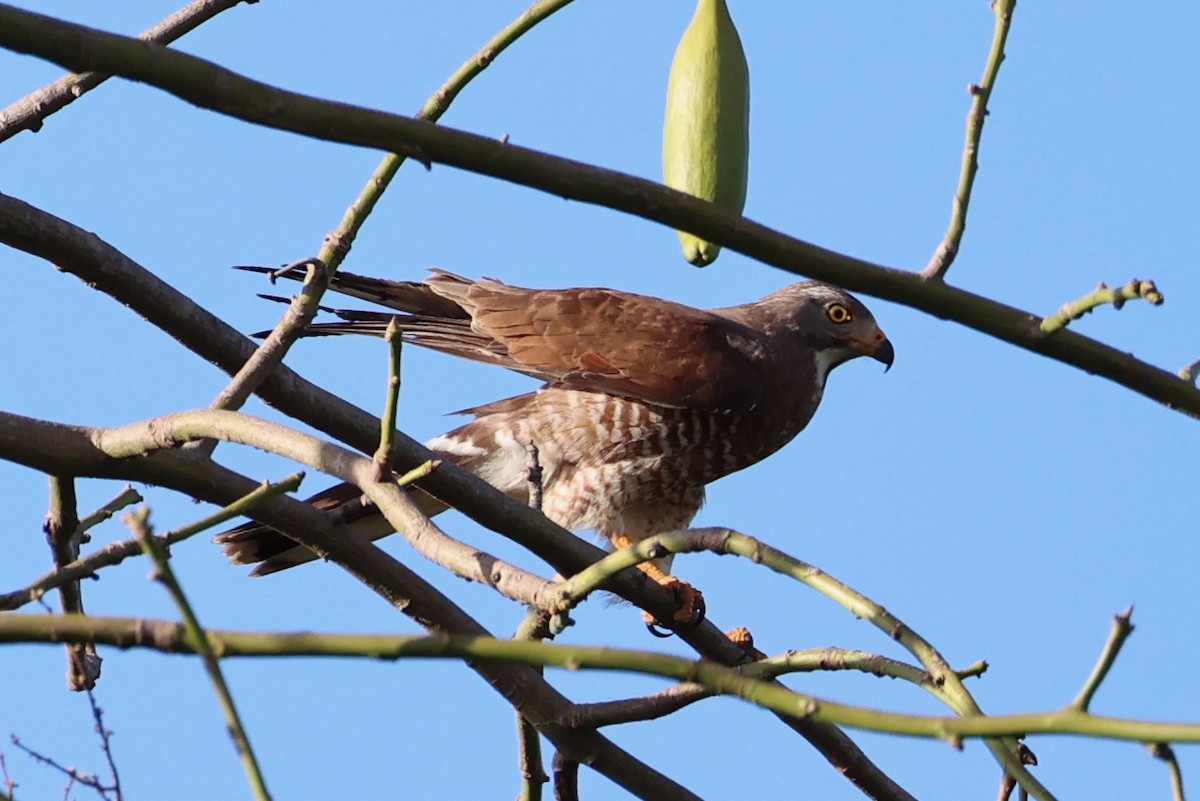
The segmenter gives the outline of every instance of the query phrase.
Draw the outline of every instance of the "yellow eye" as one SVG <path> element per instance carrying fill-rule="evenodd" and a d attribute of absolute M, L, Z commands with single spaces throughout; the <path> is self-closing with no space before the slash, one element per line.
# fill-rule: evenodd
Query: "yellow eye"
<path fill-rule="evenodd" d="M 845 305 L 838 303 L 834 303 L 827 307 L 827 315 L 832 322 L 840 324 L 850 322 L 852 318 L 851 312 Z"/>

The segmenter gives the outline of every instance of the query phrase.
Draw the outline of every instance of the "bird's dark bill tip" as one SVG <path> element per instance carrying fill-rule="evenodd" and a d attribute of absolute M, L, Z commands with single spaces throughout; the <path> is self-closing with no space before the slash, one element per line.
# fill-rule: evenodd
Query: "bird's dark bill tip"
<path fill-rule="evenodd" d="M 889 340 L 885 340 L 876 347 L 872 357 L 885 365 L 885 373 L 891 369 L 894 361 L 894 348 Z"/>

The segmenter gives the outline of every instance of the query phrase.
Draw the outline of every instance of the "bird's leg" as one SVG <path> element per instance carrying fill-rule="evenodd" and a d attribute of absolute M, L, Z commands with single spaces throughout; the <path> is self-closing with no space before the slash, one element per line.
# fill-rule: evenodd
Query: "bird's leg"
<path fill-rule="evenodd" d="M 666 572 L 653 561 L 639 563 L 636 567 L 659 585 L 672 591 L 678 601 L 679 605 L 669 624 L 662 623 L 646 612 L 642 611 L 642 616 L 652 633 L 658 633 L 655 627 L 661 626 L 668 629 L 694 627 L 704 619 L 705 609 L 703 597 L 699 590 Z M 631 546 L 637 542 L 624 533 L 609 534 L 610 543 L 617 549 Z"/>

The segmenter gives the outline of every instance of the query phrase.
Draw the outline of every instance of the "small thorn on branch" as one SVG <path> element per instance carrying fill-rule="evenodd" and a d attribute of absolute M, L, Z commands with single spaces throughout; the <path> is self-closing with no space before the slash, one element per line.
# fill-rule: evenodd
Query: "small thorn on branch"
<path fill-rule="evenodd" d="M 1038 327 L 1043 334 L 1053 333 L 1067 327 L 1069 323 L 1080 318 L 1100 305 L 1110 304 L 1119 311 L 1128 300 L 1142 299 L 1155 306 L 1161 305 L 1164 301 L 1164 297 L 1152 280 L 1143 280 L 1135 278 L 1122 287 L 1111 289 L 1102 281 L 1096 290 L 1076 300 L 1065 304 L 1055 313 L 1043 319 Z"/>

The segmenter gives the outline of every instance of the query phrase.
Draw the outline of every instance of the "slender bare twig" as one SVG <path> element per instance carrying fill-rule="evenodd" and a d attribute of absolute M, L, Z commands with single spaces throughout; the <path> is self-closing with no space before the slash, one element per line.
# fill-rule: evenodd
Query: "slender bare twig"
<path fill-rule="evenodd" d="M 391 319 L 385 331 L 385 341 L 389 350 L 389 364 L 384 411 L 381 417 L 381 425 L 379 445 L 374 454 L 373 459 L 376 481 L 384 481 L 391 477 L 392 460 L 396 430 L 399 391 L 401 384 L 401 363 L 403 342 L 395 318 Z"/>
<path fill-rule="evenodd" d="M 24 97 L 0 111 L 0 144 L 23 130 L 39 131 L 46 117 L 58 111 L 108 79 L 110 75 L 89 72 L 81 74 L 70 74 Z M 258 0 L 196 0 L 142 33 L 137 38 L 144 41 L 166 44 L 176 40 L 218 14 L 242 2 L 253 3 Z"/>
<path fill-rule="evenodd" d="M 405 117 L 310 98 L 252 81 L 208 62 L 170 50 L 148 52 L 136 41 L 0 6 L 0 46 L 49 59 L 72 69 L 103 69 L 162 88 L 190 102 L 244 120 L 323 139 L 396 152 L 419 152 L 423 158 L 572 198 L 623 211 L 687 231 L 784 270 L 899 302 L 1099 375 L 1174 408 L 1200 416 L 1200 391 L 1179 377 L 1088 338 L 1061 332 L 1053 338 L 1040 335 L 1034 315 L 902 270 L 893 270 L 826 250 L 722 211 L 703 201 L 652 182 Z M 7 238 L 28 241 L 28 230 Z M 37 252 L 37 245 L 21 248 Z"/>
<path fill-rule="evenodd" d="M 41 597 L 46 591 L 93 575 L 100 569 L 121 563 L 124 559 L 143 552 L 135 537 L 127 540 L 110 544 L 82 558 L 60 567 L 40 577 L 22 589 L 0 595 L 0 611 L 16 609 Z M 293 491 L 299 487 L 305 474 L 297 473 L 276 484 L 266 483 L 219 511 L 196 522 L 162 535 L 161 539 L 166 547 L 182 541 L 198 533 L 243 515 L 262 499 Z"/>
<path fill-rule="evenodd" d="M 7 769 L 7 766 L 3 751 L 0 751 L 0 777 L 3 781 L 4 790 L 0 794 L 0 801 L 13 801 L 13 797 L 16 783 L 11 777 Z"/>
<path fill-rule="evenodd" d="M 55 475 L 50 477 L 50 505 L 44 526 L 56 569 L 76 561 L 84 534 L 78 518 L 75 485 L 73 477 Z M 73 691 L 91 690 L 100 676 L 102 660 L 93 645 L 68 645 L 66 649 L 68 666 L 67 675 L 67 687 Z M 78 580 L 59 584 L 60 607 L 64 613 L 84 613 L 82 591 Z"/>
<path fill-rule="evenodd" d="M 47 766 L 67 776 L 70 781 L 86 786 L 94 790 L 103 797 L 107 798 L 108 793 L 113 792 L 116 788 L 105 784 L 95 775 L 71 766 L 63 765 L 56 760 L 27 746 L 15 735 L 10 735 L 10 742 L 17 748 L 39 763 Z"/>
<path fill-rule="evenodd" d="M 1045 334 L 1055 333 L 1065 328 L 1071 322 L 1080 318 L 1098 306 L 1110 304 L 1119 311 L 1127 300 L 1144 299 L 1152 305 L 1161 305 L 1165 299 L 1152 281 L 1132 279 L 1127 285 L 1116 289 L 1109 289 L 1105 283 L 1101 282 L 1096 290 L 1076 300 L 1063 305 L 1057 312 L 1044 318 L 1039 325 L 1040 331 Z"/>
<path fill-rule="evenodd" d="M 1181 770 L 1173 749 L 1166 743 L 1154 743 L 1149 746 L 1151 755 L 1163 761 L 1167 766 L 1171 785 L 1173 801 L 1185 801 L 1182 776 Z"/>
<path fill-rule="evenodd" d="M 112 732 L 108 730 L 104 722 L 103 713 L 96 701 L 93 691 L 88 689 L 87 694 L 95 726 L 95 730 L 100 738 L 101 748 L 109 768 L 111 779 L 110 785 L 117 801 L 122 801 L 123 797 L 119 773 L 112 750 L 111 737 Z"/>
<path fill-rule="evenodd" d="M 926 266 L 920 273 L 922 278 L 939 280 L 943 278 L 957 255 L 965 229 L 967 213 L 974 181 L 978 166 L 978 153 L 983 128 L 988 112 L 988 104 L 1000 66 L 1005 58 L 1004 48 L 1017 0 L 992 0 L 991 4 L 995 17 L 993 37 L 981 81 L 968 87 L 972 101 L 966 124 L 966 137 L 962 155 L 959 181 L 952 204 L 952 212 L 949 226 L 942 241 Z"/>
<path fill-rule="evenodd" d="M 1134 630 L 1131 619 L 1133 609 L 1132 605 L 1113 617 L 1111 630 L 1097 662 L 1077 696 L 1071 703 L 1072 707 L 1085 711 L 1089 709 L 1092 698 L 1114 663 L 1125 641 Z"/>
<path fill-rule="evenodd" d="M 85 532 L 81 538 L 81 542 L 90 542 L 90 537 L 85 533 L 92 528 L 109 519 L 118 511 L 128 506 L 139 503 L 143 500 L 141 495 L 130 485 L 126 485 L 119 494 L 91 513 L 80 520 L 79 525 L 81 532 Z"/>
<path fill-rule="evenodd" d="M 518 711 L 517 716 L 519 768 L 522 780 L 518 801 L 541 801 L 543 794 L 543 787 L 549 780 L 543 766 L 540 736 L 536 728 L 523 718 Z"/>
<path fill-rule="evenodd" d="M 253 795 L 259 801 L 269 801 L 270 797 L 260 768 L 228 687 L 224 679 L 216 652 L 199 623 L 190 603 L 170 568 L 168 551 L 152 533 L 149 523 L 149 510 L 143 506 L 139 511 L 129 512 L 123 518 L 131 529 L 145 553 L 155 563 L 154 579 L 163 585 L 171 597 L 183 619 L 183 629 L 195 650 L 201 657 L 220 706 L 227 730 L 239 755 Z"/>

